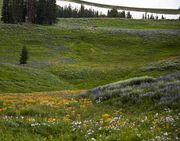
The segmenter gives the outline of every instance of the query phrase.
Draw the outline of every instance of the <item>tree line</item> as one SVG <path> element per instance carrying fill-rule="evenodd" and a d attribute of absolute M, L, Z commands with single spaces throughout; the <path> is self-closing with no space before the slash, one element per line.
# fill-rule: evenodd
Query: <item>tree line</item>
<path fill-rule="evenodd" d="M 58 6 L 58 17 L 63 18 L 83 18 L 88 17 L 86 18 L 91 17 L 100 17 L 100 16 L 99 12 L 91 9 L 87 9 L 83 6 L 85 5 L 81 5 L 80 9 L 70 7 L 72 6 L 70 5 L 68 6 L 66 6 L 62 7 Z"/>
<path fill-rule="evenodd" d="M 73 9 L 71 5 L 67 6 L 63 6 L 65 7 L 58 6 L 58 17 L 61 18 L 82 18 L 99 17 L 113 17 L 128 18 L 132 18 L 132 16 L 130 12 L 127 12 L 127 15 L 125 11 L 119 12 L 118 11 L 118 10 L 114 8 L 115 9 L 108 10 L 107 15 L 100 13 L 100 12 L 90 8 L 91 9 L 87 9 L 83 6 L 85 5 L 81 5 L 80 9 L 74 8 Z"/>
<path fill-rule="evenodd" d="M 19 23 L 26 22 L 37 24 L 48 24 L 50 25 L 56 22 L 57 14 L 57 9 L 56 0 L 3 0 L 2 15 L 2 16 L 1 20 L 5 23 L 10 23 L 15 24 Z"/>
<path fill-rule="evenodd" d="M 156 14 L 156 16 L 155 17 L 152 13 L 151 15 L 146 13 L 142 15 L 142 19 L 145 20 L 156 20 L 161 19 L 162 20 L 166 19 L 167 18 L 162 15 L 160 19 Z"/>
<path fill-rule="evenodd" d="M 107 17 L 116 17 L 125 18 L 132 19 L 133 18 L 130 12 L 125 13 L 127 12 L 124 11 L 120 12 L 116 9 L 114 8 L 110 10 L 108 10 Z"/>

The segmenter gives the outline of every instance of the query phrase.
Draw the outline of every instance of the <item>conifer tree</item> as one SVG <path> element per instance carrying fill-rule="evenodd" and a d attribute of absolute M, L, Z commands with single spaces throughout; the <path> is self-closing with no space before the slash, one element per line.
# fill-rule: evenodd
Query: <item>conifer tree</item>
<path fill-rule="evenodd" d="M 22 64 L 27 64 L 28 56 L 28 51 L 26 47 L 23 47 L 21 52 L 20 57 L 19 63 Z"/>
<path fill-rule="evenodd" d="M 9 3 L 9 0 L 3 0 L 2 14 L 2 16 L 1 20 L 5 23 L 9 23 L 9 5 L 8 7 Z"/>
<path fill-rule="evenodd" d="M 27 10 L 27 22 L 31 23 L 35 23 L 36 18 L 36 14 L 37 10 L 36 7 L 37 3 L 36 0 L 27 0 L 26 7 L 27 7 L 26 12 Z"/>
<path fill-rule="evenodd" d="M 127 12 L 127 19 L 131 19 L 132 17 L 131 13 L 129 12 Z"/>

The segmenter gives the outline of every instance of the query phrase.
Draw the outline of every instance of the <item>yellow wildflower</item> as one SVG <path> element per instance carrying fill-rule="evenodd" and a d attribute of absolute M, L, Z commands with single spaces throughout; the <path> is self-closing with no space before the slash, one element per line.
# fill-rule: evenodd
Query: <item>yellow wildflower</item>
<path fill-rule="evenodd" d="M 48 118 L 48 122 L 51 123 L 55 121 L 57 119 L 52 118 Z"/>
<path fill-rule="evenodd" d="M 103 114 L 102 117 L 109 117 L 111 115 L 107 114 Z"/>

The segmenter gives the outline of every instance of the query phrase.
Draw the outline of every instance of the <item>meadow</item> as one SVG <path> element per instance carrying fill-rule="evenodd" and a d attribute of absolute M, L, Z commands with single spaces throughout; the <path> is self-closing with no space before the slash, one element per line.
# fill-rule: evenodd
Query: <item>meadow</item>
<path fill-rule="evenodd" d="M 180 114 L 179 108 L 180 50 L 180 22 L 177 20 L 150 21 L 138 20 L 128 20 L 111 18 L 91 19 L 86 19 L 58 19 L 58 23 L 52 26 L 46 26 L 26 24 L 16 25 L 0 23 L 0 140 L 5 141 L 17 140 L 18 141 L 46 141 L 65 141 L 85 141 L 148 141 L 180 140 L 179 128 L 180 122 L 179 118 Z M 19 65 L 19 59 L 21 50 L 23 46 L 27 47 L 29 54 L 28 65 Z"/>
<path fill-rule="evenodd" d="M 0 140 L 5 141 L 17 140 L 20 141 L 28 141 L 32 140 L 39 141 L 65 141 L 63 140 L 72 141 L 85 141 L 83 140 L 92 141 L 142 141 L 146 140 L 153 141 L 164 141 L 179 140 L 179 124 L 180 120 L 179 105 L 179 80 L 180 76 L 179 72 L 174 74 L 168 75 L 161 77 L 156 80 L 153 78 L 136 78 L 107 85 L 89 92 L 87 91 L 64 91 L 52 92 L 30 93 L 23 94 L 21 93 L 15 93 L 1 94 L 0 103 L 0 134 L 1 132 Z M 87 95 L 94 92 L 96 92 L 95 98 Z M 98 90 L 103 91 L 102 95 L 98 95 Z M 116 95 L 112 95 L 112 94 L 116 88 Z M 173 89 L 169 88 L 174 85 Z M 76 94 L 81 93 L 81 96 Z M 140 96 L 139 100 L 136 98 Z"/>
<path fill-rule="evenodd" d="M 151 24 L 147 25 L 147 29 L 144 30 L 147 21 L 137 20 L 133 20 L 109 19 L 59 19 L 58 25 L 50 26 L 30 25 L 26 24 L 20 25 L 6 25 L 0 22 L 0 65 L 1 69 L 0 78 L 0 92 L 30 92 L 59 90 L 70 89 L 89 89 L 101 85 L 138 76 L 148 75 L 153 76 L 158 76 L 172 71 L 172 69 L 168 69 L 160 70 L 156 69 L 152 70 L 142 70 L 142 67 L 167 61 L 172 62 L 179 60 L 180 35 L 179 34 L 179 21 L 150 21 Z M 28 64 L 24 66 L 18 65 L 20 53 L 23 46 L 27 47 L 29 54 Z M 141 26 L 143 29 L 138 30 L 137 22 L 142 22 Z M 152 25 L 157 25 L 154 29 Z M 134 29 L 127 29 L 129 28 L 136 28 Z"/>

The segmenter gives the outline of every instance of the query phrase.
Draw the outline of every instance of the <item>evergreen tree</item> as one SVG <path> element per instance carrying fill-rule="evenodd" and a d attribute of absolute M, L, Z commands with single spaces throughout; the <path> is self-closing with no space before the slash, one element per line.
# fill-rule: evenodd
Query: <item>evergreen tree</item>
<path fill-rule="evenodd" d="M 81 7 L 78 15 L 79 15 L 80 18 L 85 17 L 85 9 L 84 5 L 81 5 Z"/>
<path fill-rule="evenodd" d="M 156 20 L 158 20 L 158 18 L 160 17 L 156 16 Z"/>
<path fill-rule="evenodd" d="M 2 14 L 2 16 L 1 20 L 5 23 L 9 23 L 9 0 L 3 0 Z"/>
<path fill-rule="evenodd" d="M 23 47 L 21 52 L 20 57 L 19 63 L 22 64 L 27 64 L 28 56 L 28 51 L 26 47 Z"/>
<path fill-rule="evenodd" d="M 70 4 L 68 7 L 68 12 L 67 10 L 68 14 L 68 18 L 71 18 L 72 16 L 72 8 Z"/>
<path fill-rule="evenodd" d="M 113 8 L 112 10 L 108 11 L 108 17 L 118 17 L 118 13 L 117 9 Z"/>
<path fill-rule="evenodd" d="M 74 18 L 78 18 L 78 11 L 76 7 L 72 12 L 72 17 Z"/>
<path fill-rule="evenodd" d="M 132 17 L 131 13 L 129 12 L 127 12 L 127 19 L 131 19 Z"/>
<path fill-rule="evenodd" d="M 145 19 L 145 15 L 143 13 L 142 17 L 143 21 Z"/>
<path fill-rule="evenodd" d="M 119 17 L 121 18 L 125 18 L 126 16 L 126 15 L 125 11 L 123 11 L 119 13 Z"/>
<path fill-rule="evenodd" d="M 166 18 L 162 15 L 161 19 L 164 20 Z"/>
<path fill-rule="evenodd" d="M 27 0 L 27 4 L 26 2 L 27 7 L 26 12 L 27 10 L 27 22 L 31 23 L 35 23 L 36 19 L 36 11 L 37 13 L 36 8 L 36 4 L 37 6 L 36 0 Z"/>
<path fill-rule="evenodd" d="M 12 11 L 12 15 L 13 23 L 20 23 L 24 22 L 24 0 L 13 0 Z"/>
<path fill-rule="evenodd" d="M 151 14 L 150 19 L 153 20 L 154 20 L 154 18 L 153 14 Z"/>
<path fill-rule="evenodd" d="M 57 18 L 56 20 L 57 14 L 56 0 L 47 0 L 46 3 L 46 8 L 45 6 L 46 13 L 46 17 L 44 23 L 47 24 L 51 25 L 55 23 L 56 23 Z"/>
<path fill-rule="evenodd" d="M 46 20 L 46 0 L 39 0 L 38 4 L 37 5 L 37 10 L 38 8 L 37 12 L 36 23 L 41 24 L 45 24 Z"/>

